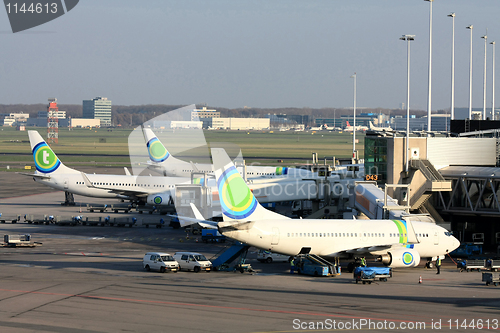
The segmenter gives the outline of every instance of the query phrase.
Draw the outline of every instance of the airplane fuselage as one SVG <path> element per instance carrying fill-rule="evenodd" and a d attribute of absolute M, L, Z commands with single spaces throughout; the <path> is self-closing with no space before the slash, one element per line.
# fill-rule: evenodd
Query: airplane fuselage
<path fill-rule="evenodd" d="M 407 245 L 407 231 L 401 229 L 401 225 L 391 220 L 291 220 L 286 220 L 264 220 L 252 222 L 244 222 L 234 228 L 229 227 L 233 222 L 227 223 L 223 222 L 219 224 L 219 228 L 224 235 L 255 247 L 291 256 L 297 255 L 304 248 L 310 248 L 310 253 L 326 257 L 336 257 L 343 253 L 359 249 L 359 253 L 381 254 L 386 253 L 388 248 L 395 247 L 407 247 L 419 252 L 420 257 L 432 258 L 454 250 L 460 243 L 447 230 L 434 224 L 422 222 L 412 222 L 419 244 Z"/>
<path fill-rule="evenodd" d="M 85 196 L 101 198 L 108 198 L 129 199 L 131 196 L 115 193 L 121 191 L 134 191 L 148 193 L 156 193 L 169 191 L 175 187 L 175 184 L 185 183 L 189 183 L 191 179 L 183 178 L 141 176 L 123 175 L 91 174 L 85 174 L 95 187 L 89 187 L 86 183 L 81 173 L 72 173 L 70 174 L 54 174 L 47 178 L 40 178 L 34 177 L 35 181 L 56 189 L 71 192 L 71 193 Z"/>

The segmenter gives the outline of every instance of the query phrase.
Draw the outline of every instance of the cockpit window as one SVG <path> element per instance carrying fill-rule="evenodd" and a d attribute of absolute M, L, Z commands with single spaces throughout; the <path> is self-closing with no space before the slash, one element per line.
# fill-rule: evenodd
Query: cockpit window
<path fill-rule="evenodd" d="M 452 233 L 450 232 L 445 232 L 443 233 L 447 236 L 452 236 Z"/>

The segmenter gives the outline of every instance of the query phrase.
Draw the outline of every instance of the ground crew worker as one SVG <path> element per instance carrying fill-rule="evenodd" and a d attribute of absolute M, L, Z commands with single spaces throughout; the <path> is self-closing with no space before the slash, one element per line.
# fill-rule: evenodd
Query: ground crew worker
<path fill-rule="evenodd" d="M 290 274 L 294 274 L 295 270 L 296 266 L 295 268 L 295 262 L 293 257 L 290 262 Z"/>
<path fill-rule="evenodd" d="M 441 260 L 441 259 L 439 256 L 436 261 L 436 262 L 437 273 L 435 274 L 440 274 Z"/>
<path fill-rule="evenodd" d="M 361 260 L 361 265 L 362 267 L 366 267 L 366 261 L 365 257 L 362 257 Z"/>

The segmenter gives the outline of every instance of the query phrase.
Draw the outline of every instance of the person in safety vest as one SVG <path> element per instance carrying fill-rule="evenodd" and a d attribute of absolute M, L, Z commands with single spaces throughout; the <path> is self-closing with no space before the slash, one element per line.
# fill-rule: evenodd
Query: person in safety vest
<path fill-rule="evenodd" d="M 295 267 L 295 262 L 293 257 L 290 261 L 290 273 L 293 274 L 294 274 L 296 266 Z"/>

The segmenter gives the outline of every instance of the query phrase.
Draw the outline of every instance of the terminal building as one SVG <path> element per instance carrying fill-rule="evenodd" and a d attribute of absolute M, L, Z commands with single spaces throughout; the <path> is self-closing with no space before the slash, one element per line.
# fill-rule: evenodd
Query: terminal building
<path fill-rule="evenodd" d="M 104 127 L 112 125 L 112 101 L 107 99 L 106 97 L 97 97 L 91 100 L 83 100 L 83 118 L 88 119 L 100 119 L 100 126 Z"/>
<path fill-rule="evenodd" d="M 376 180 L 378 186 L 387 188 L 387 193 L 414 214 L 429 214 L 437 224 L 446 224 L 461 242 L 481 241 L 486 249 L 496 251 L 500 250 L 500 175 L 500 130 L 487 130 L 491 132 L 496 131 L 498 135 L 487 135 L 483 133 L 471 132 L 455 137 L 410 137 L 408 143 L 408 153 L 406 154 L 406 137 L 368 131 L 366 136 L 364 162 L 366 179 Z M 474 123 L 474 127 L 488 127 L 483 120 L 481 125 Z M 397 187 L 405 184 L 409 187 Z"/>

